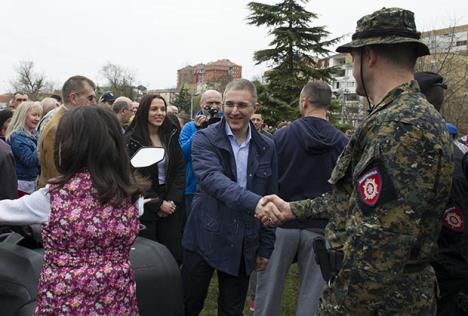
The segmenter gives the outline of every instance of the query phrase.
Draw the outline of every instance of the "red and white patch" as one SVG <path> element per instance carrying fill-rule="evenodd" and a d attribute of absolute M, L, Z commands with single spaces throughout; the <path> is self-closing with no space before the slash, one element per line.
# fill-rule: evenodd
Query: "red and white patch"
<path fill-rule="evenodd" d="M 380 172 L 378 168 L 373 168 L 358 178 L 358 183 L 359 191 L 361 200 L 366 204 L 370 206 L 374 206 L 378 201 L 382 191 L 382 178 Z"/>
<path fill-rule="evenodd" d="M 449 229 L 456 232 L 463 232 L 464 228 L 464 216 L 462 212 L 459 208 L 455 207 L 453 207 L 444 211 L 443 220 L 443 224 Z"/>

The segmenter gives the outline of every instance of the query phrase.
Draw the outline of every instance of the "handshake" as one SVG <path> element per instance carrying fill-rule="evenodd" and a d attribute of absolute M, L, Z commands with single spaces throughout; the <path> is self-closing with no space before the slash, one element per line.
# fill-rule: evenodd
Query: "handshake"
<path fill-rule="evenodd" d="M 255 210 L 255 217 L 261 221 L 264 226 L 274 227 L 280 225 L 284 222 L 293 219 L 295 219 L 295 215 L 291 212 L 290 204 L 282 199 L 276 195 L 269 195 L 262 198 L 258 203 Z"/>

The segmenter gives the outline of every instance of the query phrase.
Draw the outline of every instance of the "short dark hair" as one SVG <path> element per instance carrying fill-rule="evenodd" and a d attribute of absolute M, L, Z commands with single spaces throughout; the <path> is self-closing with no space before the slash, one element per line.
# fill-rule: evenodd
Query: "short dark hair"
<path fill-rule="evenodd" d="M 60 95 L 54 94 L 49 97 L 52 98 L 56 100 L 60 103 L 62 103 L 62 97 Z"/>
<path fill-rule="evenodd" d="M 118 113 L 124 109 L 128 109 L 128 103 L 125 101 L 121 100 L 121 101 L 114 102 L 112 106 L 112 111 L 113 109 L 114 113 Z"/>
<path fill-rule="evenodd" d="M 12 110 L 8 108 L 3 108 L 5 109 L 0 110 L 0 127 L 1 129 L 3 125 L 8 119 L 12 118 L 13 114 L 13 112 Z"/>
<path fill-rule="evenodd" d="M 398 44 L 387 44 L 371 45 L 372 49 L 376 50 L 377 54 L 389 61 L 393 64 L 404 69 L 413 71 L 416 63 L 417 57 L 417 53 L 416 44 L 412 43 L 400 43 Z"/>
<path fill-rule="evenodd" d="M 62 88 L 62 96 L 65 104 L 67 104 L 68 100 L 68 96 L 72 93 L 76 92 L 81 93 L 84 89 L 84 84 L 85 82 L 89 84 L 93 89 L 94 91 L 96 88 L 95 83 L 91 80 L 84 76 L 79 75 L 71 77 L 64 83 L 64 84 Z"/>
<path fill-rule="evenodd" d="M 149 94 L 142 97 L 137 111 L 128 129 L 129 133 L 130 132 L 147 143 L 143 145 L 151 145 L 148 127 L 148 115 L 151 104 L 154 99 L 159 99 L 163 101 L 167 114 L 167 104 L 164 98 L 158 95 L 154 94 Z M 172 124 L 166 113 L 166 117 L 163 122 L 159 130 L 161 142 L 165 145 L 167 145 L 169 136 L 172 131 L 173 130 L 178 128 Z"/>
<path fill-rule="evenodd" d="M 22 95 L 26 95 L 28 94 L 22 91 L 17 91 L 13 93 L 13 98 L 17 97 L 15 96 L 19 94 Z"/>
<path fill-rule="evenodd" d="M 54 153 L 55 164 L 61 176 L 48 182 L 58 184 L 60 188 L 77 173 L 86 170 L 90 173 L 93 185 L 97 192 L 99 200 L 104 203 L 109 202 L 117 204 L 131 198 L 134 202 L 142 190 L 130 169 L 130 162 L 128 156 L 126 144 L 122 135 L 120 125 L 116 117 L 111 111 L 95 106 L 87 106 L 74 109 L 70 111 L 66 111 L 58 126 L 56 135 Z"/>
<path fill-rule="evenodd" d="M 235 79 L 229 82 L 226 86 L 224 93 L 224 98 L 226 94 L 226 93 L 230 91 L 231 90 L 247 90 L 251 94 L 252 100 L 253 105 L 256 106 L 257 100 L 257 91 L 255 85 L 250 81 L 246 79 L 244 79 L 238 78 L 240 79 Z"/>
<path fill-rule="evenodd" d="M 320 80 L 314 80 L 307 83 L 303 88 L 301 93 L 303 97 L 307 99 L 311 105 L 317 108 L 322 108 L 326 109 L 330 106 L 331 100 L 331 96 L 332 94 L 330 86 L 325 82 Z"/>

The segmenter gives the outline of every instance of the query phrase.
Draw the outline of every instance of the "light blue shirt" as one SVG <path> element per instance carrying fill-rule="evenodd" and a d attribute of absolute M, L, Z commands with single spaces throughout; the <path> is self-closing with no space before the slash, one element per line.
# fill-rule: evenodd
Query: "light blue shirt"
<path fill-rule="evenodd" d="M 247 185 L 247 171 L 249 150 L 249 146 L 251 138 L 251 134 L 250 125 L 248 127 L 248 133 L 246 138 L 242 144 L 238 144 L 236 137 L 234 136 L 230 127 L 227 121 L 225 125 L 225 130 L 230 142 L 234 156 L 236 165 L 237 181 L 238 185 L 245 189 Z"/>

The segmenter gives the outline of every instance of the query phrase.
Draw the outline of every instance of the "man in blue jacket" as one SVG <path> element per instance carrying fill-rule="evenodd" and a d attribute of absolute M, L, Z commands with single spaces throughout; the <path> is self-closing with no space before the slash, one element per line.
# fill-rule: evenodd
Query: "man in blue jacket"
<path fill-rule="evenodd" d="M 184 287 L 186 315 L 198 315 L 202 308 L 213 272 L 217 270 L 219 285 L 218 315 L 242 315 L 248 287 L 250 273 L 254 270 L 260 271 L 265 269 L 274 246 L 274 230 L 264 227 L 254 216 L 256 207 L 259 203 L 262 196 L 277 191 L 277 166 L 275 149 L 273 141 L 259 134 L 249 120 L 255 110 L 257 95 L 255 87 L 249 80 L 237 79 L 227 85 L 224 95 L 224 118 L 219 122 L 197 132 L 194 137 L 192 145 L 192 164 L 198 183 L 192 207 L 185 229 L 182 244 L 184 248 L 184 264 L 182 268 Z"/>
<path fill-rule="evenodd" d="M 222 117 L 221 108 L 222 98 L 221 93 L 215 90 L 207 90 L 202 95 L 200 102 L 201 109 L 197 114 L 194 121 L 189 122 L 183 126 L 179 139 L 186 163 L 185 203 L 186 214 L 189 215 L 194 194 L 195 194 L 196 184 L 195 174 L 192 169 L 191 159 L 192 159 L 191 155 L 192 141 L 195 134 L 198 130 L 203 128 L 207 122 L 208 116 L 210 116 L 209 111 L 215 110 L 218 114 L 217 116 Z"/>

